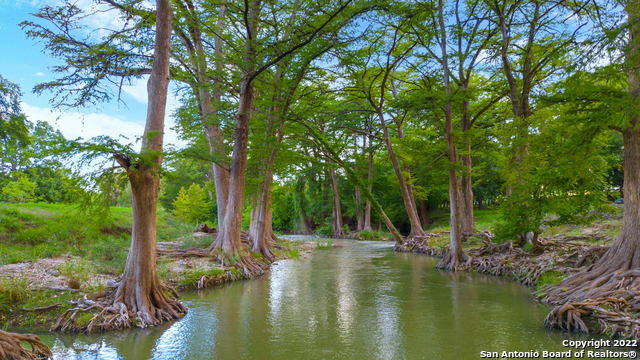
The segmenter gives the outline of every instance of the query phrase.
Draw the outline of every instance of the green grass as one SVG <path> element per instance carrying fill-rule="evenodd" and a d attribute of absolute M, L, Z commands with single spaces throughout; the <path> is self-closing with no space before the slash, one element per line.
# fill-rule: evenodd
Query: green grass
<path fill-rule="evenodd" d="M 498 209 L 475 209 L 474 214 L 475 228 L 479 231 L 491 230 L 500 219 L 500 213 Z M 448 212 L 442 212 L 432 215 L 438 219 L 427 228 L 428 232 L 449 231 L 449 213 Z"/>
<path fill-rule="evenodd" d="M 362 231 L 357 234 L 357 236 L 359 240 L 373 241 L 383 241 L 392 240 L 392 236 L 389 232 L 383 231 Z"/>
<path fill-rule="evenodd" d="M 93 216 L 89 213 L 82 213 L 77 206 L 65 204 L 31 203 L 22 203 L 18 204 L 0 203 L 0 265 L 35 260 L 48 257 L 54 257 L 66 254 L 89 258 L 95 261 L 96 271 L 106 273 L 121 273 L 129 246 L 131 223 L 131 209 L 127 207 L 111 207 L 108 218 Z M 161 210 L 158 215 L 158 241 L 174 241 L 190 233 L 192 227 L 173 219 L 171 215 Z"/>
<path fill-rule="evenodd" d="M 212 278 L 222 275 L 224 272 L 224 270 L 220 268 L 203 269 L 199 269 L 190 269 L 183 272 L 179 281 L 179 285 L 183 287 L 192 287 L 204 276 Z"/>
<path fill-rule="evenodd" d="M 54 320 L 66 310 L 72 306 L 69 301 L 78 297 L 78 293 L 69 291 L 61 291 L 45 289 L 35 291 L 29 288 L 29 280 L 25 278 L 1 278 L 0 283 L 0 328 L 45 329 L 51 326 Z M 41 311 L 27 311 L 37 307 L 44 307 L 55 304 L 59 304 L 58 306 L 49 310 Z M 99 289 L 92 289 L 89 290 L 97 291 Z"/>

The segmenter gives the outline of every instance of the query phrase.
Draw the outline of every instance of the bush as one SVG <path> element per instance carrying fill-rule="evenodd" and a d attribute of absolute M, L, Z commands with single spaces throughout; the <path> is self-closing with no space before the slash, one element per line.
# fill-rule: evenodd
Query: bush
<path fill-rule="evenodd" d="M 209 203 L 204 189 L 197 184 L 193 183 L 186 189 L 182 187 L 173 203 L 174 207 L 174 215 L 179 219 L 189 223 L 199 223 L 207 218 L 209 209 Z"/>
<path fill-rule="evenodd" d="M 32 182 L 25 174 L 19 174 L 16 180 L 10 182 L 5 185 L 2 190 L 2 196 L 6 201 L 11 202 L 30 202 L 35 200 L 35 194 L 37 186 L 36 183 Z"/>

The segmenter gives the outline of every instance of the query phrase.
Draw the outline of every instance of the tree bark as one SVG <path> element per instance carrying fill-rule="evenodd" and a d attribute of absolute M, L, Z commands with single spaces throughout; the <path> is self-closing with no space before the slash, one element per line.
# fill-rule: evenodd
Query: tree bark
<path fill-rule="evenodd" d="M 273 256 L 268 247 L 270 242 L 273 238 L 272 226 L 271 197 L 272 179 L 273 177 L 272 170 L 275 160 L 278 147 L 274 146 L 267 161 L 264 177 L 257 201 L 254 205 L 255 213 L 252 211 L 249 236 L 252 243 L 252 251 L 262 253 L 267 259 L 272 260 Z"/>
<path fill-rule="evenodd" d="M 445 99 L 445 132 L 447 140 L 447 144 L 449 163 L 449 168 L 448 172 L 449 178 L 450 221 L 450 240 L 449 247 L 438 267 L 446 270 L 455 271 L 462 265 L 465 257 L 463 253 L 461 244 L 460 199 L 458 180 L 456 172 L 456 166 L 458 162 L 455 145 L 452 122 L 450 76 L 447 50 L 447 35 L 444 18 L 443 0 L 438 0 L 438 21 L 440 29 L 440 41 L 442 57 L 443 77 L 446 98 Z"/>
<path fill-rule="evenodd" d="M 364 227 L 364 208 L 362 202 L 362 196 L 360 190 L 356 187 L 354 190 L 355 205 L 356 227 L 356 232 L 358 232 L 363 231 Z"/>
<path fill-rule="evenodd" d="M 464 237 L 469 236 L 473 234 L 475 225 L 474 218 L 474 200 L 472 174 L 472 167 L 471 144 L 470 139 L 465 139 L 465 154 L 460 156 L 463 169 L 460 177 L 461 179 L 461 225 L 462 223 L 461 230 Z M 469 128 L 463 128 L 464 133 L 465 132 L 469 131 Z"/>
<path fill-rule="evenodd" d="M 423 199 L 419 202 L 420 208 L 419 206 L 420 213 L 421 223 L 425 225 L 429 225 L 429 211 L 427 205 L 427 201 Z"/>
<path fill-rule="evenodd" d="M 363 231 L 372 231 L 371 218 L 371 201 L 366 197 L 363 217 L 364 217 Z M 374 173 L 373 162 L 373 150 L 369 150 L 368 155 L 368 164 L 367 183 L 367 187 L 369 192 L 371 193 L 373 189 L 373 177 Z"/>
<path fill-rule="evenodd" d="M 335 169 L 331 168 L 329 170 L 332 191 L 333 197 L 333 235 L 337 237 L 344 236 L 342 216 L 341 205 L 339 190 Z"/>
<path fill-rule="evenodd" d="M 241 240 L 240 240 L 242 221 L 242 210 L 244 201 L 247 160 L 248 134 L 249 128 L 248 128 L 254 96 L 254 89 L 250 82 L 246 78 L 242 82 L 240 96 L 239 109 L 236 124 L 234 150 L 233 148 L 230 182 L 225 211 L 224 219 L 219 225 L 216 239 L 211 250 L 219 248 L 228 255 L 238 254 L 241 249 Z"/>
<path fill-rule="evenodd" d="M 168 0 L 157 0 L 157 7 L 154 61 L 152 71 L 147 85 L 148 101 L 146 124 L 142 143 L 140 160 L 132 164 L 121 156 L 116 157 L 126 170 L 131 184 L 133 217 L 132 240 L 123 276 L 115 293 L 114 308 L 126 308 L 131 318 L 139 320 L 137 326 L 143 327 L 156 325 L 164 321 L 179 318 L 185 310 L 180 303 L 167 297 L 165 293 L 166 288 L 161 284 L 156 272 L 156 214 L 160 179 L 159 175 L 162 159 L 163 135 L 169 76 L 170 44 L 172 11 Z"/>
<path fill-rule="evenodd" d="M 202 25 L 191 1 L 180 2 L 176 2 L 189 18 L 187 23 L 191 39 L 191 43 L 186 39 L 187 35 L 179 32 L 185 46 L 190 55 L 192 69 L 197 83 L 193 85 L 199 104 L 201 117 L 210 156 L 213 160 L 211 164 L 216 192 L 216 198 L 218 222 L 222 221 L 228 192 L 229 174 L 227 169 L 221 165 L 221 159 L 225 158 L 224 138 L 219 123 L 216 118 L 218 114 L 218 108 L 222 95 L 222 80 L 219 75 L 213 79 L 213 92 L 209 90 L 211 85 L 207 57 L 203 46 L 202 33 Z M 224 29 L 224 19 L 226 11 L 226 3 L 223 2 L 220 6 L 219 18 L 216 27 L 217 36 L 215 38 L 215 68 L 217 75 L 224 70 L 222 40 L 220 36 Z"/>

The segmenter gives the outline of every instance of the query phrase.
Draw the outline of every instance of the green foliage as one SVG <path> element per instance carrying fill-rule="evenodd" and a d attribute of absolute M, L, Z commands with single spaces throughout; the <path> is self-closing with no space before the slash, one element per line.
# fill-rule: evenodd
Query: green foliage
<path fill-rule="evenodd" d="M 87 259 L 73 259 L 66 262 L 58 267 L 60 274 L 66 278 L 68 286 L 75 289 L 79 289 L 89 281 L 93 274 L 92 270 L 93 268 Z"/>
<path fill-rule="evenodd" d="M 220 276 L 224 273 L 224 269 L 218 268 L 213 268 L 209 269 L 190 269 L 186 270 L 181 274 L 181 278 L 179 284 L 184 287 L 194 287 L 197 282 L 204 276 L 208 277 L 213 278 Z"/>
<path fill-rule="evenodd" d="M 16 180 L 10 182 L 5 185 L 2 189 L 2 195 L 5 200 L 11 202 L 30 202 L 35 200 L 35 196 L 37 185 L 33 182 L 24 174 L 17 174 Z"/>
<path fill-rule="evenodd" d="M 391 240 L 393 239 L 391 234 L 387 232 L 383 231 L 378 231 L 372 230 L 374 231 L 362 231 L 357 234 L 358 239 L 368 241 L 382 241 Z"/>
<path fill-rule="evenodd" d="M 556 271 L 547 271 L 542 274 L 539 279 L 536 285 L 537 290 L 538 289 L 542 289 L 550 285 L 553 285 L 558 283 L 564 279 L 566 275 L 560 272 Z"/>
<path fill-rule="evenodd" d="M 7 277 L 3 278 L 0 278 L 0 307 L 5 308 L 13 304 L 19 303 L 23 301 L 27 298 L 29 289 L 29 283 L 28 279 L 19 277 Z"/>
<path fill-rule="evenodd" d="M 505 166 L 507 183 L 513 192 L 503 200 L 501 209 L 502 213 L 501 221 L 495 228 L 498 240 L 511 240 L 522 237 L 528 232 L 540 234 L 544 224 L 558 222 L 563 223 L 581 221 L 588 212 L 604 202 L 607 186 L 606 178 L 608 170 L 602 145 L 608 140 L 589 124 L 576 124 L 573 114 L 564 107 L 551 107 L 539 110 L 532 120 L 539 131 L 529 135 L 527 143 L 528 153 L 524 157 L 515 159 L 511 157 Z"/>
<path fill-rule="evenodd" d="M 209 205 L 206 193 L 198 184 L 192 183 L 187 190 L 183 187 L 182 187 L 173 203 L 174 209 L 173 214 L 179 219 L 185 222 L 192 223 L 198 223 L 207 218 Z"/>

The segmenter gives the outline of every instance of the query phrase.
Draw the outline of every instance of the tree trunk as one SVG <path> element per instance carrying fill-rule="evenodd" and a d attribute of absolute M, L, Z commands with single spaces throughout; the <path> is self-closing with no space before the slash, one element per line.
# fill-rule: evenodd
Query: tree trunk
<path fill-rule="evenodd" d="M 242 254 L 241 238 L 242 212 L 244 203 L 248 145 L 249 125 L 254 99 L 254 92 L 253 81 L 255 74 L 257 32 L 260 1 L 246 1 L 245 6 L 245 18 L 246 34 L 244 60 L 246 67 L 240 86 L 239 103 L 235 132 L 234 145 L 231 162 L 229 187 L 224 212 L 224 219 L 219 225 L 216 239 L 210 248 L 211 252 L 220 248 L 226 257 L 234 259 L 238 256 L 237 265 L 241 265 L 245 275 L 250 276 L 258 275 L 264 272 L 260 266 L 252 262 L 250 258 Z"/>
<path fill-rule="evenodd" d="M 275 160 L 276 151 L 276 147 L 274 147 L 267 162 L 264 178 L 257 200 L 252 210 L 252 214 L 250 228 L 249 237 L 252 243 L 252 251 L 260 253 L 268 259 L 272 261 L 273 257 L 268 247 L 273 235 L 271 225 L 271 200 L 272 170 L 273 164 Z"/>
<path fill-rule="evenodd" d="M 545 324 L 550 327 L 557 327 L 568 330 L 588 331 L 586 324 L 580 319 L 581 315 L 593 313 L 590 311 L 580 312 L 581 308 L 595 303 L 598 307 L 602 307 L 615 309 L 614 316 L 618 312 L 632 312 L 640 307 L 640 279 L 637 275 L 640 271 L 640 113 L 638 105 L 640 101 L 640 6 L 639 2 L 628 1 L 626 7 L 630 25 L 629 36 L 629 47 L 626 57 L 629 87 L 633 100 L 629 123 L 623 130 L 624 160 L 623 168 L 624 174 L 624 210 L 621 235 L 597 262 L 585 270 L 566 279 L 548 291 L 546 301 L 558 305 L 545 319 Z M 621 335 L 638 337 L 637 324 L 627 325 L 621 323 L 621 327 L 626 327 L 627 331 L 636 333 Z"/>
<path fill-rule="evenodd" d="M 448 65 L 447 42 L 447 34 L 444 21 L 443 6 L 443 0 L 438 0 L 438 21 L 440 29 L 440 42 L 442 55 L 443 75 L 446 99 L 445 106 L 445 132 L 447 140 L 449 164 L 449 189 L 450 211 L 450 242 L 449 247 L 445 255 L 437 267 L 445 270 L 456 271 L 462 264 L 465 257 L 463 253 L 461 244 L 460 201 L 458 178 L 456 172 L 456 166 L 458 161 L 453 133 L 452 121 L 451 100 L 450 74 Z"/>
<path fill-rule="evenodd" d="M 425 225 L 429 225 L 429 211 L 427 205 L 427 201 L 425 200 L 420 200 L 419 202 L 420 208 L 419 206 L 420 213 L 421 223 Z"/>
<path fill-rule="evenodd" d="M 335 173 L 335 169 L 331 168 L 329 169 L 333 198 L 333 235 L 337 237 L 344 236 L 342 217 L 340 196 L 337 178 Z"/>
<path fill-rule="evenodd" d="M 220 76 L 215 76 L 212 83 L 209 73 L 207 55 L 203 46 L 202 33 L 202 24 L 192 5 L 185 5 L 186 2 L 177 1 L 178 6 L 188 20 L 187 25 L 189 30 L 190 40 L 183 33 L 177 32 L 189 52 L 192 69 L 197 82 L 193 87 L 199 103 L 200 113 L 210 156 L 212 160 L 211 164 L 216 192 L 217 211 L 218 223 L 224 218 L 224 210 L 228 192 L 229 175 L 227 169 L 220 164 L 225 157 L 224 139 L 217 118 L 222 92 L 222 80 Z M 224 29 L 224 21 L 226 10 L 226 3 L 223 2 L 220 6 L 219 18 L 216 27 L 215 48 L 215 61 L 216 73 L 220 74 L 224 69 L 222 41 L 220 37 Z M 213 91 L 209 90 L 213 84 Z"/>
<path fill-rule="evenodd" d="M 362 196 L 360 191 L 357 187 L 354 189 L 355 205 L 356 227 L 356 231 L 358 232 L 363 231 L 364 225 L 364 208 L 362 205 Z"/>
<path fill-rule="evenodd" d="M 121 313 L 123 318 L 112 323 L 116 327 L 129 327 L 132 320 L 137 320 L 137 326 L 142 327 L 156 325 L 164 321 L 179 318 L 185 310 L 182 304 L 165 296 L 166 287 L 161 284 L 156 272 L 156 215 L 159 187 L 159 175 L 162 158 L 163 136 L 169 73 L 170 44 L 172 11 L 168 0 L 158 0 L 154 60 L 152 71 L 147 85 L 148 97 L 147 119 L 141 149 L 141 161 L 131 164 L 129 159 L 116 155 L 119 162 L 126 168 L 131 186 L 133 218 L 132 240 L 123 276 L 116 292 L 112 311 Z M 102 331 L 108 325 L 95 318 L 89 324 L 88 329 L 96 327 Z"/>
<path fill-rule="evenodd" d="M 233 150 L 229 190 L 225 207 L 224 221 L 220 222 L 216 240 L 213 245 L 212 250 L 219 248 L 226 254 L 231 256 L 239 253 L 241 249 L 241 240 L 240 240 L 242 221 L 242 210 L 244 201 L 246 169 L 247 166 L 248 128 L 254 94 L 254 90 L 251 84 L 245 78 L 241 85 L 239 108 L 236 124 L 234 149 Z"/>
<path fill-rule="evenodd" d="M 367 197 L 365 201 L 364 215 L 363 213 L 364 218 L 363 231 L 372 231 L 371 220 L 371 202 Z M 373 150 L 370 150 L 368 154 L 368 166 L 367 187 L 369 192 L 371 193 L 373 189 L 373 170 L 374 172 L 373 163 Z"/>
<path fill-rule="evenodd" d="M 220 162 L 225 156 L 225 148 L 223 135 L 219 125 L 219 121 L 213 121 L 209 117 L 218 115 L 217 109 L 220 103 L 222 95 L 222 77 L 219 75 L 214 79 L 214 84 L 213 97 L 209 99 L 216 105 L 212 107 L 207 119 L 208 126 L 205 126 L 208 146 L 210 154 L 214 160 L 212 164 L 214 175 L 214 181 L 216 189 L 216 199 L 218 223 L 224 218 L 225 202 L 228 196 L 229 178 L 229 174 L 228 170 L 221 166 Z M 220 7 L 220 12 L 218 22 L 216 25 L 217 36 L 215 38 L 215 63 L 216 73 L 220 75 L 224 71 L 223 52 L 223 41 L 220 35 L 223 33 L 226 10 L 226 4 L 224 1 Z M 210 84 L 203 84 L 207 86 Z"/>
<path fill-rule="evenodd" d="M 472 186 L 472 168 L 471 145 L 469 140 L 467 138 L 466 145 L 466 151 L 468 152 L 461 156 L 461 160 L 463 168 L 461 176 L 461 225 L 462 223 L 461 230 L 464 237 L 472 235 L 474 231 L 474 198 Z"/>
<path fill-rule="evenodd" d="M 406 182 L 403 172 L 392 145 L 389 132 L 384 120 L 384 115 L 380 109 L 378 109 L 377 113 L 383 132 L 383 137 L 392 165 L 400 186 L 404 206 L 410 223 L 411 229 L 408 238 L 411 238 L 425 235 L 421 225 L 411 187 L 411 185 Z"/>

